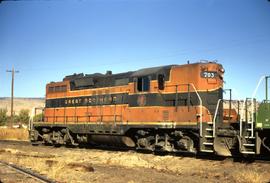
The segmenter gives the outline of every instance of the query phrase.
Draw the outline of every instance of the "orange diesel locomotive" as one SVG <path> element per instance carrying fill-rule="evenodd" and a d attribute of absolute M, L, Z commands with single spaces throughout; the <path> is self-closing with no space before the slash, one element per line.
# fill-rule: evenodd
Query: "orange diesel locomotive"
<path fill-rule="evenodd" d="M 120 144 L 140 149 L 188 152 L 216 152 L 221 154 L 228 153 L 233 144 L 229 147 L 222 144 L 217 138 L 222 130 L 217 131 L 217 129 L 227 128 L 228 123 L 223 123 L 223 108 L 222 104 L 223 94 L 223 78 L 224 70 L 222 65 L 212 62 L 206 62 L 181 65 L 172 65 L 142 69 L 130 72 L 115 74 L 108 70 L 106 74 L 94 73 L 96 74 L 76 74 L 67 76 L 60 82 L 52 82 L 46 85 L 46 105 L 44 111 L 44 118 L 43 122 L 33 122 L 30 132 L 30 136 L 33 143 L 40 142 L 57 145 L 66 144 L 71 144 L 76 145 L 85 143 L 90 144 Z M 226 131 L 226 137 L 232 142 L 235 137 Z M 221 135 L 224 140 L 224 135 Z"/>

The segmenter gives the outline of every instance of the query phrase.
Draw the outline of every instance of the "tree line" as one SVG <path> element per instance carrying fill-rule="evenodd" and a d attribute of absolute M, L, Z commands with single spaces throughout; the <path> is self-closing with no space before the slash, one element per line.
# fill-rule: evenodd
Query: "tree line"
<path fill-rule="evenodd" d="M 15 114 L 13 120 L 14 124 L 28 124 L 30 117 L 30 111 L 27 109 L 21 109 L 19 112 L 19 114 Z M 0 108 L 0 125 L 2 126 L 6 125 L 11 121 L 11 117 L 7 114 L 8 112 L 6 108 Z M 41 121 L 43 118 L 43 114 L 36 114 L 38 115 L 34 116 L 34 121 Z"/>

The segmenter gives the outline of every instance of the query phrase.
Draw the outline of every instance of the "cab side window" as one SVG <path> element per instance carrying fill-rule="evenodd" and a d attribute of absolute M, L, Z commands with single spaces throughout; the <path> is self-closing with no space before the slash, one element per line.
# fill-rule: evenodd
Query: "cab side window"
<path fill-rule="evenodd" d="M 159 74 L 158 77 L 158 89 L 160 90 L 164 90 L 165 84 L 165 76 L 163 74 Z"/>
<path fill-rule="evenodd" d="M 148 91 L 149 91 L 150 87 L 150 80 L 148 76 L 142 76 L 144 77 L 139 77 L 137 80 L 137 91 L 141 92 Z"/>

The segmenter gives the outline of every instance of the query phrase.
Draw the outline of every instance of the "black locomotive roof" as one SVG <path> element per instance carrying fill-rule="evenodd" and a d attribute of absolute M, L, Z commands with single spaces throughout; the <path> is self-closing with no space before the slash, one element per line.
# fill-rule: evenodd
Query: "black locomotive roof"
<path fill-rule="evenodd" d="M 112 74 L 111 71 L 107 71 L 107 73 L 105 74 L 98 73 L 90 74 L 85 74 L 81 73 L 77 74 L 69 75 L 64 78 L 63 81 L 70 81 L 71 89 L 71 90 L 75 90 L 91 88 L 107 87 L 125 85 L 137 78 L 139 77 L 146 76 L 150 77 L 151 81 L 156 79 L 158 74 L 164 74 L 166 80 L 170 79 L 169 78 L 169 72 L 172 67 L 177 65 L 166 65 L 168 66 L 164 66 L 148 68 L 140 69 L 136 71 L 132 71 L 123 73 Z"/>
<path fill-rule="evenodd" d="M 172 66 L 177 66 L 175 65 L 168 65 L 166 66 L 154 67 L 150 68 L 146 68 L 138 70 L 134 72 L 133 73 L 131 76 L 132 77 L 137 77 L 150 75 L 154 75 L 169 69 L 170 70 Z"/>
<path fill-rule="evenodd" d="M 106 74 L 99 73 L 89 74 L 85 74 L 81 73 L 77 74 L 69 75 L 64 78 L 63 81 L 68 81 L 70 82 L 71 90 L 77 90 L 91 88 L 95 88 L 108 87 L 126 85 L 130 82 L 134 82 L 137 78 L 147 76 L 151 80 L 156 80 L 159 74 L 163 74 L 165 80 L 169 80 L 170 71 L 173 66 L 180 66 L 178 65 L 167 65 L 165 66 L 154 67 L 148 68 L 140 69 L 136 71 L 132 71 L 121 73 L 114 74 L 113 75 L 111 71 L 109 71 L 108 70 Z M 214 61 L 215 62 L 209 61 L 199 61 L 201 62 L 193 63 L 187 63 L 190 65 L 200 64 L 217 63 Z"/>

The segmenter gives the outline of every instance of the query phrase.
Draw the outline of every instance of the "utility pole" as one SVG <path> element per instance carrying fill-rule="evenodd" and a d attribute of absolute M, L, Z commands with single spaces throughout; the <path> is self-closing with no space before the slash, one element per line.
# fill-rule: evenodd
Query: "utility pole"
<path fill-rule="evenodd" d="M 10 126 L 12 126 L 14 121 L 14 117 L 13 106 L 14 92 L 14 79 L 15 73 L 19 73 L 19 71 L 15 70 L 14 71 L 14 67 L 12 67 L 12 70 L 8 70 L 5 72 L 9 72 L 12 73 L 12 77 L 11 88 L 11 109 L 10 118 L 11 116 L 10 122 Z"/>
<path fill-rule="evenodd" d="M 270 77 L 270 76 L 266 76 L 265 79 L 265 99 L 267 103 L 268 101 L 268 81 Z"/>

